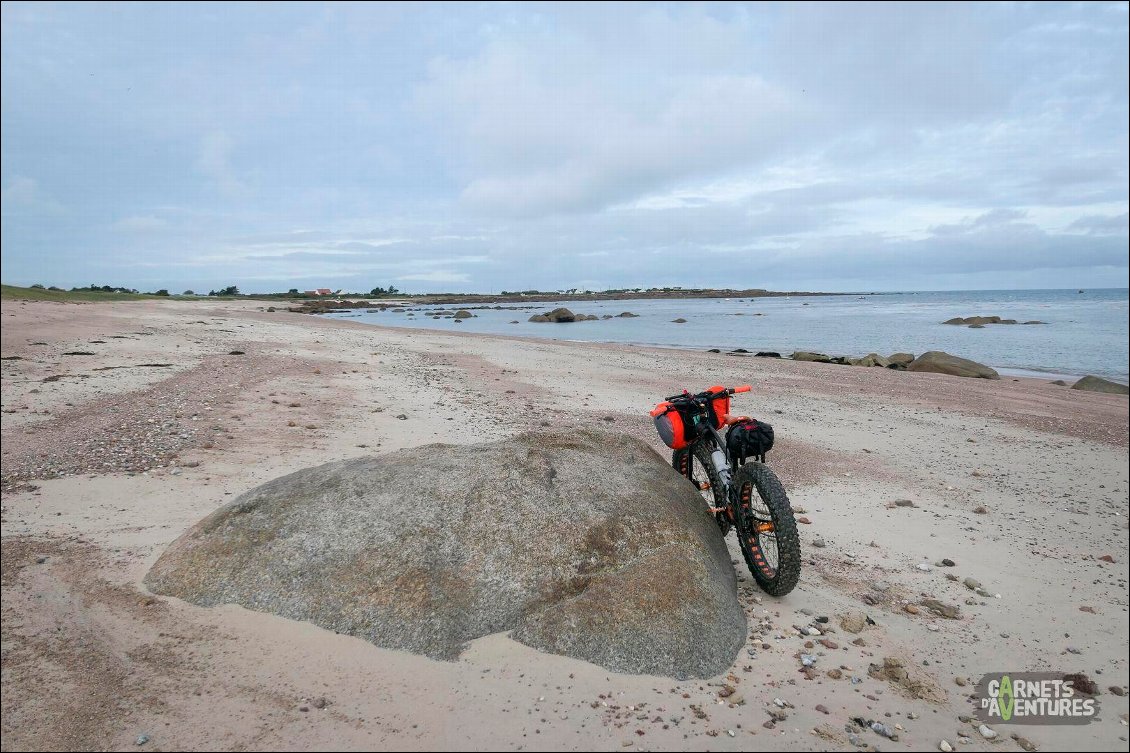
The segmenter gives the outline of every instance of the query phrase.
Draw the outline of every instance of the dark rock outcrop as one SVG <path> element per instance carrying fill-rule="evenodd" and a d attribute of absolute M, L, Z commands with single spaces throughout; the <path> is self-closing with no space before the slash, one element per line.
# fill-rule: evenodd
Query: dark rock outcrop
<path fill-rule="evenodd" d="M 1071 389 L 1112 394 L 1130 394 L 1130 388 L 1126 385 L 1092 375 L 1088 375 L 1080 379 L 1070 387 Z"/>
<path fill-rule="evenodd" d="M 744 642 L 747 629 L 729 553 L 697 492 L 645 443 L 624 434 L 585 430 L 578 432 L 536 432 L 484 445 L 432 445 L 385 455 L 336 462 L 296 472 L 249 491 L 200 522 L 171 545 L 145 577 L 150 590 L 204 606 L 233 604 L 315 624 L 389 648 L 406 650 L 441 659 L 455 659 L 468 641 L 503 630 L 534 648 L 594 662 L 613 671 L 704 678 L 727 670 Z"/>
<path fill-rule="evenodd" d="M 885 357 L 875 353 L 871 353 L 853 362 L 855 365 L 867 367 L 880 367 L 887 368 L 891 366 L 891 361 Z"/>
<path fill-rule="evenodd" d="M 964 377 L 971 377 L 991 379 L 999 379 L 999 374 L 988 366 L 941 351 L 930 351 L 919 356 L 907 366 L 907 371 L 938 373 Z"/>

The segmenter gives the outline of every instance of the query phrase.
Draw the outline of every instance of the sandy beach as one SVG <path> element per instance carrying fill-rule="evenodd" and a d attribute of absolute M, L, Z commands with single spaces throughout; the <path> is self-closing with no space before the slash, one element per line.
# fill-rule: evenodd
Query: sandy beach
<path fill-rule="evenodd" d="M 3 509 L 3 750 L 300 750 L 375 749 L 761 750 L 938 749 L 940 741 L 968 750 L 1128 749 L 1128 404 L 1125 396 L 1075 391 L 1032 379 L 986 380 L 675 350 L 385 328 L 288 312 L 254 301 L 158 301 L 82 304 L 4 300 L 2 307 Z M 729 538 L 751 636 L 728 672 L 707 682 L 617 674 L 584 662 L 538 652 L 498 634 L 475 641 L 455 663 L 392 651 L 313 626 L 235 607 L 204 608 L 148 593 L 141 580 L 164 550 L 197 521 L 243 492 L 284 474 L 321 463 L 440 442 L 468 445 L 543 426 L 604 428 L 637 436 L 666 454 L 646 412 L 662 397 L 683 389 L 752 383 L 733 408 L 773 423 L 779 443 L 770 457 L 802 521 L 803 574 L 795 592 L 777 600 L 758 591 Z M 1083 672 L 1099 689 L 1100 718 L 1084 726 L 998 725 L 991 740 L 970 723 L 972 686 L 988 671 Z M 867 671 L 893 658 L 919 681 L 916 692 Z M 926 597 L 961 607 L 958 620 L 905 608 Z M 818 616 L 838 630 L 816 646 L 795 630 Z M 846 731 L 853 718 L 880 719 L 899 739 Z M 856 634 L 840 627 L 842 616 L 861 612 L 873 621 Z M 820 654 L 820 673 L 801 674 L 800 653 Z M 723 682 L 737 688 L 742 704 L 718 696 Z M 978 580 L 989 596 L 978 596 L 962 582 Z"/>

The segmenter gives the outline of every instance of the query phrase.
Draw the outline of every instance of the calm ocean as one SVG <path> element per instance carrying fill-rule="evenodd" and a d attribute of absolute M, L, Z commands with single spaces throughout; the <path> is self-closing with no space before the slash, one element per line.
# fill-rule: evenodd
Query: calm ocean
<path fill-rule="evenodd" d="M 779 351 L 786 356 L 796 349 L 851 356 L 942 350 L 992 366 L 1004 374 L 1047 377 L 1091 374 L 1128 382 L 1128 289 L 918 292 L 816 297 L 668 300 L 578 301 L 538 304 L 502 304 L 505 309 L 471 308 L 476 317 L 456 325 L 452 319 L 433 319 L 424 315 L 357 310 L 332 316 L 390 326 L 542 337 L 556 339 L 655 345 L 701 350 L 711 348 Z M 564 324 L 529 323 L 529 316 L 561 305 L 577 313 L 601 315 L 630 311 L 640 316 Z M 978 315 L 1045 321 L 1043 325 L 987 325 L 983 330 L 942 324 L 946 319 Z M 683 324 L 671 323 L 676 317 L 688 320 Z"/>

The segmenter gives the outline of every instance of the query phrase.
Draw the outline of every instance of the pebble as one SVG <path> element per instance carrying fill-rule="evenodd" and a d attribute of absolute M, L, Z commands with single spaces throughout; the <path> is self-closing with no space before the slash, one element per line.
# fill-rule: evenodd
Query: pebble
<path fill-rule="evenodd" d="M 881 736 L 889 739 L 893 739 L 896 737 L 896 733 L 882 723 L 875 721 L 877 722 L 872 722 L 870 726 L 873 732 Z"/>
<path fill-rule="evenodd" d="M 944 753 L 951 753 L 954 749 L 953 747 L 947 740 L 943 739 L 938 744 L 938 749 Z"/>
<path fill-rule="evenodd" d="M 920 563 L 916 565 L 916 569 L 925 572 L 929 572 L 931 569 L 931 565 L 928 563 Z"/>
<path fill-rule="evenodd" d="M 826 548 L 826 543 L 822 537 L 818 537 L 812 541 L 812 546 L 816 548 Z"/>
<path fill-rule="evenodd" d="M 135 741 L 135 745 L 142 746 L 149 742 L 150 738 L 147 734 L 140 734 Z"/>
<path fill-rule="evenodd" d="M 978 731 L 984 739 L 991 739 L 996 738 L 998 734 L 996 731 L 984 724 L 983 724 L 978 727 Z"/>

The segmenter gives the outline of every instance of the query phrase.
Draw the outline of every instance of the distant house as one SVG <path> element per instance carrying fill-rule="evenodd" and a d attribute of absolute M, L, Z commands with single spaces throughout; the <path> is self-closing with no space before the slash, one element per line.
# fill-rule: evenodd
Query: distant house
<path fill-rule="evenodd" d="M 332 295 L 333 290 L 325 288 L 320 288 L 315 290 L 310 290 L 304 291 L 304 294 L 308 296 L 325 296 Z"/>

